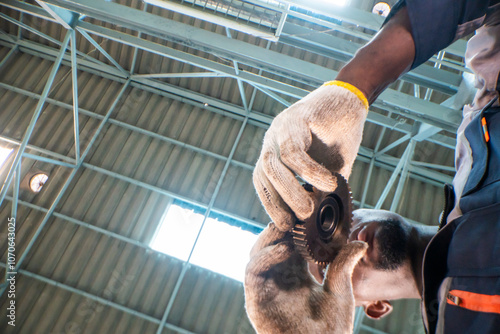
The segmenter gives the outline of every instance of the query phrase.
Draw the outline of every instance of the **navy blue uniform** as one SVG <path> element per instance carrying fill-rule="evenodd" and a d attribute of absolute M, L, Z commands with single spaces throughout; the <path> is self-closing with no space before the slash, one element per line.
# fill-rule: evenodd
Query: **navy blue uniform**
<path fill-rule="evenodd" d="M 477 30 L 475 36 L 469 41 L 466 56 L 466 64 L 475 72 L 478 91 L 472 104 L 464 107 L 463 122 L 457 133 L 456 163 L 457 173 L 454 180 L 454 191 L 448 194 L 450 198 L 456 198 L 456 204 L 451 206 L 443 225 L 427 247 L 423 267 L 422 315 L 428 333 L 500 333 L 500 110 L 498 97 L 500 89 L 500 1 L 462 0 L 407 0 L 398 2 L 394 7 L 386 22 L 402 7 L 407 7 L 415 43 L 415 57 L 412 68 L 417 67 L 452 42 Z"/>

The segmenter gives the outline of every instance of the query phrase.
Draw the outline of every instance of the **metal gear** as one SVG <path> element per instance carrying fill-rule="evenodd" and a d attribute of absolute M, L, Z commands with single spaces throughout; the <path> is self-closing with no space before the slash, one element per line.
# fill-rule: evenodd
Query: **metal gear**
<path fill-rule="evenodd" d="M 297 220 L 295 225 L 292 231 L 294 243 L 300 254 L 306 259 L 312 261 L 325 268 L 329 263 L 333 261 L 342 247 L 346 244 L 350 231 L 352 219 L 352 194 L 349 186 L 345 178 L 337 173 L 333 173 L 337 180 L 337 189 L 331 193 L 323 193 L 314 188 L 310 185 L 306 184 L 304 188 L 312 193 L 315 200 L 315 209 L 310 217 L 303 221 Z"/>

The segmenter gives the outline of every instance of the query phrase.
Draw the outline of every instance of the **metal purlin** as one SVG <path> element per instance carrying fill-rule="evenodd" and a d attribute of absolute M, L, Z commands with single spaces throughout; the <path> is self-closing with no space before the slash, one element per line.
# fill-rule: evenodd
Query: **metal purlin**
<path fill-rule="evenodd" d="M 53 202 L 24 251 L 22 255 L 18 259 L 15 268 L 15 272 L 20 268 L 26 257 L 36 241 L 42 230 L 48 221 L 72 180 L 78 171 L 87 155 L 100 134 L 104 126 L 122 97 L 131 80 L 129 78 L 125 83 L 96 130 L 82 155 Z M 52 84 L 55 77 L 55 73 L 60 65 L 71 35 L 71 31 L 68 30 L 63 43 L 64 49 L 63 47 L 57 59 L 43 93 L 42 94 L 43 99 L 40 100 L 38 105 L 43 105 L 43 103 L 47 97 L 50 87 Z M 25 136 L 16 156 L 16 158 L 19 157 L 19 161 L 26 148 L 29 137 Z M 30 134 L 33 130 L 36 120 L 33 116 Z M 0 297 L 6 291 L 4 286 L 0 291 Z M 4 193 L 2 199 L 6 196 Z M 37 119 L 40 113 L 38 112 Z M 16 164 L 16 159 L 13 163 Z"/>
<path fill-rule="evenodd" d="M 245 126 L 248 119 L 248 115 L 244 121 L 237 137 L 234 145 L 230 155 L 227 160 L 223 171 L 219 179 L 218 185 L 214 193 L 211 201 L 211 205 L 208 209 L 203 222 L 204 225 L 204 223 L 211 209 L 212 208 L 219 190 L 224 178 L 225 174 L 227 171 L 236 148 L 240 139 Z M 47 213 L 46 217 L 43 224 L 44 226 L 46 222 L 46 218 L 48 220 L 48 215 L 50 218 L 50 215 L 55 207 L 57 203 L 56 203 L 51 206 L 51 207 Z M 163 325 L 162 327 L 160 322 L 160 325 L 159 330 L 164 326 L 166 321 L 166 319 L 168 316 L 168 306 L 167 309 L 164 315 L 165 321 L 162 317 L 162 321 Z M 75 171 L 80 167 L 86 153 L 88 153 L 87 149 L 80 161 L 77 165 L 78 166 L 73 166 L 71 167 L 75 167 L 74 170 Z M 127 86 L 130 82 L 128 80 L 123 89 L 120 93 L 120 95 L 122 94 Z M 32 243 L 30 243 L 29 248 L 28 247 L 23 255 L 23 256 L 28 252 L 32 245 Z M 34 240 L 38 235 L 39 233 L 34 235 L 36 236 L 32 239 L 32 240 L 34 244 Z M 56 200 L 59 201 L 60 197 L 62 194 L 61 192 L 59 197 L 59 194 Z M 60 53 L 64 54 L 66 48 L 64 48 Z M 76 55 L 72 55 L 72 57 L 75 57 L 75 66 L 76 64 Z M 17 165 L 17 168 L 20 168 L 20 161 Z M 90 145 L 86 148 L 88 149 L 91 147 L 89 146 L 93 143 L 92 140 Z M 200 229 L 199 233 L 201 233 L 201 229 L 203 228 L 203 224 Z M 73 69 L 76 74 L 76 70 L 74 67 Z M 173 298 L 172 296 L 171 301 L 173 304 Z M 39 229 L 44 228 L 41 225 Z M 77 92 L 73 91 L 75 92 L 73 93 L 77 95 Z M 100 124 L 104 124 L 105 120 L 104 121 Z M 72 48 L 73 46 L 73 40 L 72 42 Z M 75 131 L 77 131 L 77 128 L 75 128 Z M 67 181 L 67 184 L 69 184 L 69 181 Z M 67 190 L 64 187 L 63 190 Z M 15 196 L 16 198 L 16 202 L 17 200 L 17 196 Z M 193 245 L 193 248 L 191 252 L 193 251 L 194 247 Z M 179 286 L 180 288 L 180 284 L 179 282 Z M 77 115 L 74 116 L 77 117 Z M 74 30 L 73 33 L 74 35 Z M 66 46 L 67 48 L 67 43 Z M 46 101 L 46 96 L 45 99 Z M 169 303 L 170 305 L 170 300 Z"/>
<path fill-rule="evenodd" d="M 24 29 L 49 41 L 60 47 L 62 46 L 62 42 L 41 32 L 38 30 L 8 16 L 0 12 L 0 17 L 16 25 L 20 28 L 19 32 L 17 36 L 17 41 L 22 40 L 20 32 L 23 28 Z M 77 54 L 85 59 L 88 59 L 100 65 L 106 64 L 94 58 L 90 57 L 86 54 L 77 50 L 76 51 Z M 52 21 L 49 18 L 43 17 L 44 20 Z M 21 10 L 20 15 L 24 14 Z"/>
<path fill-rule="evenodd" d="M 153 317 L 138 311 L 129 308 L 109 300 L 76 288 L 72 287 L 68 285 L 23 269 L 21 269 L 17 272 L 22 275 L 46 284 L 69 292 L 88 299 L 95 301 L 104 305 L 142 319 L 157 324 L 161 323 L 159 319 Z M 173 330 L 177 333 L 186 334 L 195 334 L 195 333 L 166 322 L 165 327 Z M 0 267 L 6 268 L 6 264 L 0 262 Z"/>
<path fill-rule="evenodd" d="M 249 112 L 249 108 L 248 106 L 244 88 L 241 79 L 237 78 L 237 83 L 241 98 L 244 109 L 248 114 Z M 234 60 L 232 61 L 235 73 L 238 77 L 239 73 L 238 62 Z M 232 39 L 232 35 L 229 29 L 229 28 L 226 27 L 225 31 L 228 38 Z"/>
<path fill-rule="evenodd" d="M 157 334 L 161 334 L 168 317 L 178 294 L 186 273 L 189 268 L 191 257 L 193 253 L 204 226 L 209 215 L 213 208 L 214 204 L 232 160 L 247 123 L 248 123 L 250 113 L 247 109 L 247 114 L 241 126 L 231 150 L 218 181 L 215 189 L 208 206 L 204 215 L 203 220 L 187 260 L 184 264 L 181 272 L 168 303 L 163 315 L 160 325 L 157 330 Z"/>
<path fill-rule="evenodd" d="M 18 193 L 19 195 L 19 190 L 21 175 L 21 162 L 17 167 L 15 172 L 13 190 L 13 198 L 11 204 L 11 216 L 9 222 L 10 224 L 12 221 L 15 231 L 17 224 L 17 214 L 19 198 Z M 7 279 L 9 278 L 10 274 L 9 270 L 6 267 L 4 278 L 4 282 L 0 284 L 0 291 L 7 287 Z M 7 238 L 9 238 L 9 234 L 7 234 Z"/>
<path fill-rule="evenodd" d="M 386 128 L 384 127 L 383 127 L 377 139 L 377 141 L 373 152 L 374 154 L 372 158 L 370 159 L 368 171 L 366 179 L 363 187 L 363 191 L 360 203 L 360 208 L 364 208 L 365 207 L 366 199 L 372 175 L 377 153 L 379 152 L 382 141 L 386 132 Z M 391 116 L 391 113 L 389 113 L 389 116 Z"/>
<path fill-rule="evenodd" d="M 58 282 L 48 279 L 36 274 L 30 275 L 30 273 L 25 270 L 21 270 L 20 273 L 37 279 L 47 283 L 75 293 L 88 297 L 91 299 L 101 302 L 130 314 L 141 315 L 135 314 L 132 310 L 125 307 L 117 304 L 111 303 L 102 298 L 91 295 L 87 293 L 68 286 L 63 285 Z M 110 232 L 73 219 L 55 212 L 53 212 L 52 215 L 58 218 L 64 219 L 68 221 L 91 229 L 119 239 L 123 241 L 137 245 L 137 242 L 133 242 L 133 240 L 119 235 L 110 233 Z M 40 210 L 44 212 L 48 212 L 49 210 L 26 203 L 22 204 Z M 170 328 L 174 329 L 169 323 L 165 321 L 164 323 L 164 327 Z M 83 167 L 89 168 L 88 164 L 83 163 Z M 138 245 L 141 247 L 149 247 L 146 245 Z M 148 319 L 156 323 L 159 321 L 153 321 L 152 319 Z M 99 119 L 102 119 L 103 116 L 100 116 Z M 110 118 L 109 122 L 113 121 Z M 126 180 L 124 181 L 131 182 Z"/>
<path fill-rule="evenodd" d="M 247 103 L 245 94 L 242 85 L 241 80 L 237 80 L 242 100 L 246 113 L 245 119 L 244 119 L 223 169 L 218 181 L 215 189 L 204 215 L 202 223 L 199 229 L 188 258 L 183 265 L 182 270 L 178 278 L 173 291 L 163 315 L 161 322 L 157 330 L 157 334 L 161 334 L 161 333 L 171 311 L 176 298 L 180 290 L 180 287 L 184 279 L 186 273 L 189 268 L 192 255 L 207 219 L 212 209 L 230 165 L 247 123 L 249 119 L 250 110 Z M 233 62 L 235 73 L 238 74 L 238 67 L 237 62 Z M 227 37 L 231 38 L 230 30 L 226 28 Z"/>
<path fill-rule="evenodd" d="M 156 138 L 176 145 L 180 145 L 202 154 L 205 154 L 218 159 L 225 161 L 227 157 L 197 147 L 192 145 L 182 143 L 178 141 L 152 132 L 127 123 L 110 118 L 108 122 L 112 124 Z M 390 160 L 396 158 L 383 154 L 376 154 L 380 151 L 375 150 L 373 153 L 370 149 L 369 153 L 370 159 L 376 157 L 375 165 L 386 169 L 393 170 L 397 164 Z M 39 95 L 25 90 L 2 83 L 0 83 L 0 88 L 5 88 L 20 94 L 28 96 L 35 99 L 40 99 Z M 46 101 L 50 103 L 66 109 L 72 109 L 72 106 L 63 102 L 48 98 Z M 79 110 L 80 114 L 101 120 L 103 116 L 80 108 Z M 253 166 L 233 159 L 232 164 L 249 170 L 253 170 Z M 447 175 L 438 173 L 435 178 L 430 178 L 443 184 L 452 180 L 446 180 Z M 427 171 L 420 167 L 414 166 L 413 171 L 420 174 L 427 173 Z M 364 162 L 364 160 L 360 157 L 363 156 L 363 146 L 357 158 Z M 377 160 L 392 167 L 389 167 L 377 164 Z M 9 141 L 9 138 L 0 136 L 0 139 L 4 138 L 4 140 Z M 63 158 L 63 160 L 69 163 L 73 162 Z M 138 87 L 132 81 L 131 86 Z M 49 152 L 44 153 L 54 156 L 54 154 Z M 40 151 L 39 147 L 33 149 Z M 239 118 L 242 122 L 244 118 Z M 60 162 L 56 164 L 62 164 Z M 61 157 L 57 159 L 62 159 Z"/>
<path fill-rule="evenodd" d="M 16 44 L 7 54 L 0 62 L 0 69 L 7 63 L 10 58 L 14 54 L 18 51 L 18 45 Z"/>
<path fill-rule="evenodd" d="M 76 34 L 74 29 L 69 32 L 71 32 L 71 59 L 72 81 L 73 107 L 74 129 L 75 151 L 75 159 L 77 166 L 80 162 L 80 151 L 79 128 L 79 112 L 78 91 L 77 70 L 76 49 Z"/>
<path fill-rule="evenodd" d="M 63 45 L 60 41 L 41 32 L 36 29 L 33 28 L 5 14 L 1 13 L 0 12 L 0 17 L 18 26 L 20 32 L 21 30 L 21 28 L 26 30 L 47 40 L 59 46 Z M 17 37 L 20 41 L 21 37 L 20 33 L 19 33 Z M 22 11 L 21 14 L 23 14 Z"/>
<path fill-rule="evenodd" d="M 189 262 L 204 225 L 208 216 L 212 209 L 224 179 L 242 135 L 249 118 L 249 114 L 245 99 L 244 103 L 247 114 L 241 126 L 231 151 L 226 161 L 225 165 L 211 199 L 206 212 L 201 226 L 199 230 L 195 241 L 188 258 L 184 265 L 168 304 L 158 329 L 159 334 L 166 325 L 166 321 L 184 278 L 188 268 L 189 268 Z M 80 162 L 69 177 L 62 189 L 49 210 L 47 212 L 44 219 L 40 225 L 31 241 L 28 245 L 25 251 L 17 263 L 16 268 L 20 266 L 29 251 L 33 245 L 41 230 L 44 226 L 53 212 L 56 206 L 76 172 L 81 165 L 88 151 L 94 140 L 91 140 L 80 160 Z M 109 116 L 120 97 L 130 82 L 130 78 L 119 95 L 119 96 L 106 116 L 102 121 L 100 126 L 96 132 L 95 139 Z M 237 73 L 237 64 L 234 64 L 236 73 Z M 242 97 L 244 98 L 244 93 Z"/>
<path fill-rule="evenodd" d="M 413 154 L 414 149 L 415 145 L 415 141 L 411 140 L 404 152 L 389 180 L 381 195 L 380 196 L 378 201 L 375 206 L 375 209 L 380 209 L 385 201 L 397 177 L 402 170 L 407 168 L 409 164 L 410 158 Z"/>
<path fill-rule="evenodd" d="M 20 162 L 30 137 L 33 132 L 36 122 L 41 113 L 41 112 L 49 93 L 57 72 L 60 66 L 67 47 L 69 42 L 71 33 L 68 31 L 65 36 L 61 49 L 49 75 L 48 79 L 31 120 L 23 136 L 23 139 L 20 146 L 17 151 L 15 157 L 0 191 L 0 206 L 4 199 L 14 175 L 17 166 Z"/>
<path fill-rule="evenodd" d="M 398 205 L 400 201 L 404 186 L 408 176 L 409 167 L 411 166 L 411 160 L 415 151 L 416 141 L 412 139 L 408 145 L 407 151 L 410 151 L 406 155 L 403 169 L 401 173 L 400 177 L 393 200 L 390 207 L 390 211 L 396 212 Z"/>
<path fill-rule="evenodd" d="M 249 109 L 252 110 L 255 100 L 257 91 L 257 85 L 251 85 L 253 86 L 253 90 L 251 96 L 249 104 Z M 266 45 L 266 50 L 269 50 L 271 43 L 269 40 Z M 258 74 L 260 76 L 262 75 L 263 71 L 262 69 L 259 69 Z"/>
<path fill-rule="evenodd" d="M 146 31 L 158 29 L 145 22 L 136 20 L 140 18 L 149 18 L 151 14 L 143 13 L 139 10 L 107 2 L 95 2 L 98 0 L 93 0 L 88 3 L 83 4 L 83 0 L 73 0 L 68 2 L 60 0 L 47 0 L 48 3 L 52 3 L 67 9 L 79 11 L 100 17 L 100 15 L 109 15 L 102 11 L 120 11 L 116 13 L 111 13 L 114 19 L 109 18 L 113 23 L 118 24 L 126 25 L 130 24 L 133 29 L 138 30 L 142 29 Z M 390 110 L 401 107 L 405 110 L 409 110 L 410 113 L 422 114 L 426 115 L 429 114 L 437 118 L 432 121 L 441 123 L 444 120 L 443 126 L 449 130 L 456 130 L 455 125 L 458 125 L 458 115 L 450 115 L 449 119 L 438 114 L 441 109 L 446 115 L 451 111 L 443 107 L 435 109 L 434 105 L 430 110 L 431 102 L 417 101 L 414 106 L 410 106 L 405 102 L 404 104 L 399 101 L 399 96 L 403 96 L 407 97 L 405 93 L 402 95 L 392 90 L 385 95 L 388 99 L 383 98 L 378 105 L 385 109 L 383 102 L 390 106 Z M 110 39 L 133 46 L 138 45 L 144 45 L 146 42 L 127 34 L 101 27 L 97 27 L 87 22 L 78 22 L 78 27 L 90 33 L 105 36 Z M 254 46 L 248 45 L 247 47 L 236 50 L 230 50 L 231 53 L 236 53 L 236 55 L 227 55 L 226 58 L 231 59 L 240 60 L 242 56 L 241 53 L 246 52 L 256 53 L 259 55 L 260 50 Z M 32 12 L 39 15 L 37 10 L 26 5 L 22 6 L 13 0 L 6 0 L 9 7 L 14 8 L 27 12 Z M 248 58 L 251 63 L 255 62 L 265 64 L 270 63 L 266 66 L 271 66 L 281 59 L 268 58 L 267 54 L 257 58 L 259 59 Z M 225 48 L 228 45 L 226 40 L 221 39 L 221 35 L 213 35 L 206 33 L 207 37 L 217 37 L 217 48 L 222 48 L 223 53 L 228 52 Z M 173 55 L 175 54 L 174 58 L 181 57 L 183 62 L 190 62 L 195 57 L 170 50 L 166 53 Z M 327 73 L 314 66 L 311 73 L 319 72 L 318 74 L 314 74 L 316 78 L 321 78 L 321 73 L 325 74 Z M 180 34 L 181 38 L 189 38 L 184 35 L 185 29 L 179 25 L 175 32 Z M 301 67 L 308 64 L 301 61 L 290 59 L 292 62 L 290 66 L 296 65 Z M 165 49 L 159 45 L 157 45 L 153 48 L 158 50 L 153 52 L 158 54 L 159 49 Z M 200 34 L 200 40 L 196 40 L 197 42 L 206 43 Z M 246 77 L 254 77 L 248 73 L 242 73 Z M 329 75 L 329 79 L 336 73 L 332 71 Z M 225 68 L 221 71 L 226 72 L 229 68 Z M 298 71 L 307 76 L 307 73 L 302 73 L 304 71 Z M 298 91 L 295 87 L 291 91 Z M 429 81 L 434 83 L 434 78 Z M 218 70 L 222 67 L 217 65 Z M 279 84 L 283 89 L 284 85 Z M 207 64 L 204 60 L 202 64 Z M 218 52 L 216 49 L 211 51 Z M 95 9 L 91 6 L 97 6 Z M 82 9 L 84 5 L 86 9 Z M 303 96 L 303 93 L 298 94 Z M 161 38 L 163 36 L 156 36 Z M 416 99 L 412 97 L 411 100 Z"/>
<path fill-rule="evenodd" d="M 33 245 L 37 238 L 58 204 L 79 169 L 82 165 L 85 158 L 91 150 L 92 146 L 97 139 L 108 120 L 111 114 L 114 110 L 130 83 L 130 80 L 127 80 L 118 94 L 105 116 L 102 120 L 99 126 L 96 130 L 93 136 L 82 155 L 80 161 L 68 177 L 65 183 L 59 192 L 57 196 L 49 209 L 30 242 L 26 248 L 25 251 L 19 259 L 16 265 L 16 269 L 20 267 L 27 254 Z"/>
<path fill-rule="evenodd" d="M 103 65 L 99 63 L 94 59 L 95 60 L 90 60 L 90 62 L 86 62 L 87 66 L 93 66 L 89 64 L 97 64 L 101 66 L 105 66 L 108 68 L 105 73 L 109 72 L 108 70 L 112 71 L 111 70 L 112 67 L 108 66 L 110 65 Z M 375 120 L 371 120 L 372 122 L 374 121 L 378 124 L 380 124 L 384 126 L 388 126 L 394 128 L 394 125 L 388 124 L 386 124 L 384 120 L 382 123 L 379 123 Z M 446 143 L 438 141 L 439 142 L 433 141 L 436 143 L 440 145 L 444 145 L 444 146 L 448 147 Z M 146 84 L 150 84 L 154 85 L 158 83 L 157 82 L 153 82 L 151 81 Z M 89 57 L 88 56 L 84 54 L 83 57 L 87 59 Z M 145 83 L 143 80 L 137 80 L 138 82 Z M 138 78 L 140 76 L 135 76 L 131 78 L 134 80 L 134 78 Z M 453 149 L 455 145 L 453 145 L 449 148 Z M 369 114 L 368 121 L 370 121 L 370 116 Z M 373 118 L 376 114 L 372 114 Z M 256 86 L 258 85 L 255 85 L 251 83 L 252 85 Z M 405 129 L 403 132 L 407 132 Z M 265 90 L 264 93 L 266 93 Z M 252 118 L 252 117 L 253 116 L 249 117 Z M 24 47 L 24 42 L 23 45 Z M 20 46 L 19 44 L 18 47 Z M 117 79 L 112 79 L 115 80 Z"/>
<path fill-rule="evenodd" d="M 174 303 L 179 292 L 186 273 L 190 266 L 190 261 L 206 221 L 213 207 L 222 185 L 226 174 L 230 166 L 237 147 L 239 143 L 249 119 L 250 110 L 247 103 L 245 94 L 240 80 L 238 80 L 238 85 L 244 107 L 246 112 L 246 116 L 241 125 L 238 133 L 220 176 L 215 189 L 204 215 L 203 220 L 187 259 L 184 264 L 173 290 L 166 308 L 163 314 L 160 325 L 158 327 L 157 334 L 161 334 L 164 326 L 172 309 Z M 238 67 L 237 62 L 233 62 L 235 73 L 238 74 Z M 229 38 L 231 38 L 231 34 L 226 27 L 226 32 Z"/>
<path fill-rule="evenodd" d="M 139 49 L 138 47 L 134 47 L 134 51 L 130 68 L 130 74 L 132 77 L 135 73 L 135 70 L 137 59 Z M 148 6 L 148 4 L 143 2 L 143 12 L 147 12 Z M 137 36 L 139 38 L 141 38 L 142 34 L 141 30 L 140 32 L 139 30 Z"/>
<path fill-rule="evenodd" d="M 77 23 L 77 30 L 84 30 L 90 33 L 106 37 L 106 38 L 135 47 L 176 60 L 184 62 L 205 69 L 223 74 L 234 76 L 232 67 L 231 75 L 229 74 L 230 66 L 218 64 L 214 67 L 213 63 L 195 56 L 164 47 L 160 45 L 143 40 L 140 38 L 115 31 L 106 28 L 95 26 L 87 22 L 80 22 Z M 254 74 L 247 72 L 241 72 L 241 79 L 251 84 L 255 84 L 277 92 L 282 92 L 287 95 L 297 98 L 303 97 L 307 92 L 295 87 L 288 86 L 284 83 L 270 82 L 265 78 L 261 78 Z M 12 0 L 5 0 L 8 7 L 52 21 L 51 17 L 47 17 L 45 13 L 42 14 L 39 8 L 34 6 Z M 380 115 L 369 115 L 369 121 L 374 117 L 380 120 Z M 384 110 L 385 101 L 376 105 Z M 419 106 L 417 113 L 426 112 L 426 107 L 421 111 Z M 102 64 L 96 60 L 91 60 L 93 63 Z M 376 123 L 387 126 L 385 121 L 381 123 Z M 249 116 L 252 120 L 255 115 Z M 432 140 L 439 144 L 440 141 Z M 399 107 L 399 102 L 395 104 Z M 391 124 L 393 120 L 388 120 Z"/>

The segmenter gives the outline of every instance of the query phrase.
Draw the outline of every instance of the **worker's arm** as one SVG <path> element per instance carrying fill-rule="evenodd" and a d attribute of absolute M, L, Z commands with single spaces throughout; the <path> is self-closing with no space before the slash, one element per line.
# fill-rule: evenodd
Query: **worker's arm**
<path fill-rule="evenodd" d="M 359 241 L 353 242 L 342 249 L 334 261 L 328 268 L 322 285 L 316 282 L 308 271 L 307 264 L 294 249 L 291 233 L 279 231 L 272 222 L 262 233 L 251 252 L 251 259 L 246 269 L 245 284 L 245 297 L 247 313 L 258 334 L 287 334 L 332 333 L 345 334 L 352 333 L 355 305 L 351 281 L 352 272 L 357 262 L 366 252 L 367 244 Z"/>
<path fill-rule="evenodd" d="M 272 219 L 282 231 L 293 227 L 295 216 L 304 220 L 311 214 L 313 207 L 311 195 L 301 187 L 295 177 L 297 175 L 320 190 L 330 192 L 336 189 L 336 184 L 331 172 L 337 172 L 348 178 L 359 148 L 364 124 L 368 110 L 368 101 L 372 101 L 391 83 L 402 73 L 410 69 L 414 56 L 414 48 L 406 11 L 403 7 L 384 27 L 371 42 L 357 52 L 353 59 L 340 71 L 337 81 L 327 83 L 287 109 L 277 116 L 265 136 L 262 151 L 254 172 L 254 184 L 261 201 Z"/>
<path fill-rule="evenodd" d="M 409 17 L 406 6 L 404 7 L 394 15 L 394 16 L 367 45 L 359 49 L 351 61 L 342 68 L 337 77 L 338 80 L 350 83 L 362 91 L 367 98 L 370 104 L 374 101 L 383 90 L 411 68 L 415 55 L 415 45 L 412 35 Z"/>
<path fill-rule="evenodd" d="M 348 178 L 360 145 L 368 104 L 373 102 L 381 92 L 401 75 L 424 62 L 437 52 L 482 23 L 481 19 L 489 4 L 488 0 L 408 0 L 397 3 L 380 32 L 366 45 L 357 52 L 353 58 L 339 73 L 336 82 L 323 85 L 284 111 L 275 118 L 265 136 L 262 151 L 254 171 L 254 185 L 261 201 L 272 219 L 281 230 L 290 230 L 296 217 L 302 220 L 309 217 L 313 210 L 313 203 L 309 193 L 302 189 L 295 177 L 297 175 L 320 190 L 326 192 L 334 191 L 337 187 L 331 172 L 337 172 Z"/>
<path fill-rule="evenodd" d="M 456 40 L 468 35 L 484 23 L 485 16 L 496 1 L 491 0 L 401 0 L 394 7 L 380 32 L 374 37 L 372 41 L 359 50 L 355 56 L 340 72 L 337 79 L 348 82 L 359 88 L 367 97 L 371 104 L 382 91 L 404 73 L 422 64 L 437 52 L 445 48 Z"/>

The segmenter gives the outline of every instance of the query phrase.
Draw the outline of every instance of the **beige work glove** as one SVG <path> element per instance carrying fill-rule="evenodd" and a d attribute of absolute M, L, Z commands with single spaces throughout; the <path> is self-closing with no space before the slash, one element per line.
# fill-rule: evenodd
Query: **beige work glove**
<path fill-rule="evenodd" d="M 250 254 L 250 261 L 247 266 L 244 285 L 246 306 L 248 316 L 256 330 L 260 334 L 312 334 L 333 333 L 337 334 L 352 333 L 355 309 L 355 305 L 351 280 L 353 269 L 368 247 L 366 243 L 359 241 L 352 242 L 343 247 L 338 255 L 328 267 L 322 286 L 315 280 L 308 271 L 308 264 L 294 249 L 291 233 L 281 231 L 271 222 L 266 229 L 260 235 Z"/>
<path fill-rule="evenodd" d="M 328 82 L 282 112 L 273 121 L 265 135 L 262 150 L 253 174 L 253 182 L 260 199 L 272 220 L 283 231 L 290 230 L 295 223 L 294 215 L 301 220 L 308 218 L 313 212 L 313 200 L 310 193 L 303 189 L 295 177 L 296 175 L 323 192 L 333 192 L 337 186 L 332 172 L 339 173 L 348 179 L 362 139 L 362 132 L 368 109 L 368 102 L 362 92 L 352 85 L 339 81 Z"/>

